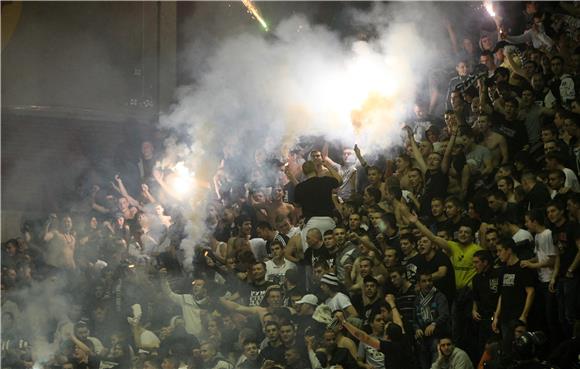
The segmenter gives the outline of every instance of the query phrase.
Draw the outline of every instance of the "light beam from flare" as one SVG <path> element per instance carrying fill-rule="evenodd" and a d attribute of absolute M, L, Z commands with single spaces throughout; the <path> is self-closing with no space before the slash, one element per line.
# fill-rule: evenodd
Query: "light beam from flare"
<path fill-rule="evenodd" d="M 257 8 L 252 2 L 251 0 L 241 0 L 242 2 L 248 10 L 258 21 L 264 29 L 265 31 L 269 31 L 268 25 L 267 25 L 265 21 L 260 14 L 259 10 Z"/>
<path fill-rule="evenodd" d="M 493 8 L 493 2 L 490 0 L 484 0 L 483 3 L 484 6 L 486 10 L 491 17 L 495 17 L 496 15 Z"/>

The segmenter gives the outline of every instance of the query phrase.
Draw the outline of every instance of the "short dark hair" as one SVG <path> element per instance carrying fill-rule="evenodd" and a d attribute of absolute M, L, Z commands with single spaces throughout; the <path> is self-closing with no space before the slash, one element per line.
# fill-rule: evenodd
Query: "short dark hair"
<path fill-rule="evenodd" d="M 490 251 L 488 250 L 477 250 L 473 255 L 473 257 L 476 257 L 483 261 L 487 261 L 488 265 L 491 265 L 493 262 L 493 257 Z"/>
<path fill-rule="evenodd" d="M 365 190 L 377 203 L 380 202 L 382 195 L 380 190 L 374 187 L 368 186 L 365 189 Z"/>
<path fill-rule="evenodd" d="M 504 249 L 509 249 L 514 250 L 516 247 L 515 241 L 511 238 L 507 237 L 503 237 L 498 240 L 498 245 L 502 247 Z"/>
<path fill-rule="evenodd" d="M 270 230 L 274 230 L 272 226 L 269 222 L 265 221 L 259 221 L 257 224 L 256 228 L 258 228 Z"/>
<path fill-rule="evenodd" d="M 532 221 L 537 223 L 541 225 L 545 225 L 545 219 L 544 210 L 542 209 L 532 209 L 526 213 L 526 216 Z"/>

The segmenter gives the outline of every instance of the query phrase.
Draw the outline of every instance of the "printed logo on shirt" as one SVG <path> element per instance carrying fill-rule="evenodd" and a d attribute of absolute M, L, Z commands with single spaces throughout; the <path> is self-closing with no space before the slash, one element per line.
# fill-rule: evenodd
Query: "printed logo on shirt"
<path fill-rule="evenodd" d="M 489 288 L 491 292 L 497 293 L 498 289 L 498 285 L 499 283 L 498 278 L 492 278 L 490 279 L 489 280 Z"/>
<path fill-rule="evenodd" d="M 503 286 L 508 286 L 506 287 L 514 286 L 515 284 L 515 274 L 505 274 L 503 277 Z"/>
<path fill-rule="evenodd" d="M 250 293 L 249 302 L 249 306 L 260 306 L 261 303 L 265 295 L 266 291 L 262 290 L 258 291 L 252 290 Z"/>

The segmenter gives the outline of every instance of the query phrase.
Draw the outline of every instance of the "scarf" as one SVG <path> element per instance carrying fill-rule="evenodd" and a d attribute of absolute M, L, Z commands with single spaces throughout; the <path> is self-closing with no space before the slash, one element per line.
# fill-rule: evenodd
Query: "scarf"
<path fill-rule="evenodd" d="M 418 314 L 424 323 L 429 323 L 434 320 L 432 310 L 430 306 L 435 294 L 437 290 L 434 286 L 428 293 L 424 294 L 423 292 L 419 291 L 418 300 L 419 298 L 419 309 Z"/>

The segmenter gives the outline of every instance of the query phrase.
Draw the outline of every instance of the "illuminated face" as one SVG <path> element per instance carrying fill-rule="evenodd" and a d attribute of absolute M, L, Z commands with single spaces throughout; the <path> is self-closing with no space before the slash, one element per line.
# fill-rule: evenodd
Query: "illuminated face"
<path fill-rule="evenodd" d="M 563 219 L 564 215 L 563 211 L 559 209 L 555 206 L 548 206 L 546 210 L 547 217 L 550 222 L 555 224 L 560 222 Z"/>
<path fill-rule="evenodd" d="M 455 110 L 456 111 L 461 108 L 461 107 L 463 103 L 463 99 L 460 92 L 452 92 L 451 95 L 450 100 L 451 98 L 451 105 L 454 111 Z"/>
<path fill-rule="evenodd" d="M 209 345 L 207 344 L 203 344 L 200 349 L 200 355 L 204 363 L 205 362 L 209 362 L 214 357 L 216 353 L 214 349 Z M 162 363 L 162 369 L 174 369 L 173 367 L 169 368 L 164 368 Z"/>
<path fill-rule="evenodd" d="M 431 201 L 431 210 L 432 214 L 434 217 L 438 217 L 442 215 L 443 213 L 443 203 L 441 200 L 437 199 Z"/>
<path fill-rule="evenodd" d="M 527 331 L 526 327 L 524 326 L 519 326 L 514 329 L 514 339 L 516 339 L 524 335 Z"/>
<path fill-rule="evenodd" d="M 422 292 L 425 293 L 429 292 L 432 288 L 433 287 L 432 276 L 430 275 L 421 275 L 420 278 L 419 282 L 419 286 Z"/>
<path fill-rule="evenodd" d="M 322 342 L 324 347 L 328 348 L 332 347 L 336 345 L 336 337 L 335 333 L 330 331 L 326 331 L 324 334 L 323 338 L 323 342 Z"/>
<path fill-rule="evenodd" d="M 338 227 L 333 230 L 333 234 L 336 242 L 338 245 L 342 245 L 345 243 L 346 239 L 346 230 L 343 228 Z"/>
<path fill-rule="evenodd" d="M 402 239 L 400 242 L 401 249 L 402 253 L 406 256 L 411 254 L 414 249 L 414 245 L 410 240 L 406 239 Z"/>
<path fill-rule="evenodd" d="M 244 346 L 244 354 L 247 358 L 251 360 L 255 360 L 257 358 L 258 354 L 258 348 L 256 344 L 257 343 L 252 342 L 245 345 Z"/>
<path fill-rule="evenodd" d="M 266 200 L 265 195 L 262 191 L 258 191 L 253 194 L 253 198 L 254 202 L 259 203 L 265 203 Z"/>
<path fill-rule="evenodd" d="M 335 238 L 333 234 L 328 234 L 330 235 L 325 235 L 323 238 L 324 246 L 329 249 L 331 250 L 335 248 L 336 244 L 336 242 Z"/>
<path fill-rule="evenodd" d="M 446 338 L 442 339 L 441 339 L 439 344 L 440 350 L 443 356 L 445 357 L 449 357 L 452 353 L 454 349 L 454 346 L 450 339 Z"/>
<path fill-rule="evenodd" d="M 366 277 L 366 276 L 371 274 L 372 268 L 372 267 L 371 263 L 367 260 L 362 260 L 359 265 L 360 267 L 360 274 L 362 277 Z"/>
<path fill-rule="evenodd" d="M 291 325 L 282 325 L 280 328 L 280 337 L 283 343 L 290 343 L 294 341 L 295 335 L 295 331 L 293 326 Z"/>
<path fill-rule="evenodd" d="M 279 334 L 279 330 L 277 326 L 275 325 L 267 325 L 265 329 L 265 333 L 267 338 L 271 341 L 277 341 Z"/>
<path fill-rule="evenodd" d="M 361 223 L 361 218 L 359 214 L 351 214 L 349 218 L 349 228 L 351 231 L 355 231 L 359 229 L 360 229 Z"/>
<path fill-rule="evenodd" d="M 483 260 L 478 257 L 473 257 L 473 265 L 476 271 L 479 273 L 483 272 L 485 270 L 486 264 Z"/>
<path fill-rule="evenodd" d="M 488 200 L 488 205 L 491 210 L 495 212 L 497 212 L 501 210 L 503 204 L 500 200 L 495 198 L 495 196 L 489 196 L 487 200 Z"/>
<path fill-rule="evenodd" d="M 254 279 L 257 280 L 263 280 L 265 276 L 265 270 L 264 266 L 260 263 L 256 264 L 255 263 L 252 267 L 252 271 Z"/>
<path fill-rule="evenodd" d="M 368 171 L 368 180 L 371 185 L 375 185 L 379 183 L 381 179 L 381 175 L 380 172 L 374 169 L 372 169 Z"/>
<path fill-rule="evenodd" d="M 364 285 L 364 290 L 366 297 L 372 299 L 376 296 L 378 292 L 378 288 L 376 284 L 373 282 L 366 282 Z"/>
<path fill-rule="evenodd" d="M 398 273 L 396 272 L 394 272 L 390 274 L 390 279 L 393 285 L 397 288 L 401 288 L 403 284 L 403 280 L 402 276 Z"/>
<path fill-rule="evenodd" d="M 559 76 L 562 74 L 563 70 L 563 65 L 562 61 L 558 59 L 553 59 L 550 64 L 552 72 L 554 75 Z"/>
<path fill-rule="evenodd" d="M 273 257 L 273 258 L 278 259 L 283 257 L 284 255 L 284 251 L 281 245 L 279 244 L 275 243 L 271 245 L 271 249 Z"/>
<path fill-rule="evenodd" d="M 511 119 L 513 119 L 517 113 L 517 108 L 514 104 L 510 102 L 506 102 L 504 106 L 505 108 L 505 114 L 506 118 Z"/>
<path fill-rule="evenodd" d="M 508 184 L 508 182 L 504 179 L 502 179 L 497 182 L 497 188 L 504 193 L 507 194 L 510 192 L 511 192 L 511 188 Z"/>
<path fill-rule="evenodd" d="M 554 190 L 557 190 L 561 189 L 564 185 L 564 180 L 557 174 L 553 174 L 551 172 L 548 176 L 548 184 L 550 188 Z"/>
<path fill-rule="evenodd" d="M 277 231 L 283 234 L 288 234 L 292 226 L 288 219 L 286 217 L 284 220 L 278 223 L 277 224 Z"/>
<path fill-rule="evenodd" d="M 207 293 L 205 281 L 201 279 L 197 279 L 192 282 L 192 293 L 195 298 L 201 298 L 205 297 L 206 293 Z"/>
<path fill-rule="evenodd" d="M 418 250 L 421 255 L 426 255 L 430 253 L 432 249 L 432 244 L 430 240 L 426 237 L 422 235 L 418 242 Z"/>
<path fill-rule="evenodd" d="M 161 366 L 162 369 L 176 369 L 172 361 L 166 358 L 162 361 Z"/>
<path fill-rule="evenodd" d="M 459 76 L 466 76 L 468 73 L 469 72 L 467 64 L 465 62 L 461 62 L 457 64 L 456 69 L 457 72 Z"/>
<path fill-rule="evenodd" d="M 380 314 L 376 314 L 371 324 L 371 329 L 372 327 L 373 332 L 383 332 L 385 324 L 385 321 L 382 315 Z"/>
<path fill-rule="evenodd" d="M 316 164 L 322 164 L 322 155 L 320 151 L 312 151 L 311 154 L 311 160 Z"/>
<path fill-rule="evenodd" d="M 408 161 L 407 161 L 401 157 L 397 157 L 395 161 L 395 162 L 397 169 L 397 170 L 402 171 L 408 169 L 409 165 Z"/>
<path fill-rule="evenodd" d="M 532 87 L 533 87 L 535 91 L 541 91 L 544 89 L 545 85 L 542 75 L 538 73 L 536 73 L 532 76 L 531 81 Z"/>
<path fill-rule="evenodd" d="M 320 280 L 322 277 L 327 271 L 328 270 L 322 267 L 318 266 L 313 269 L 313 276 L 315 280 L 320 281 Z"/>
<path fill-rule="evenodd" d="M 412 187 L 416 187 L 420 185 L 422 182 L 422 176 L 420 172 L 415 170 L 411 170 L 408 175 L 409 183 Z"/>
<path fill-rule="evenodd" d="M 460 213 L 459 207 L 458 209 L 453 202 L 447 202 L 445 205 L 445 212 L 447 217 L 449 218 L 453 218 L 459 215 Z"/>
<path fill-rule="evenodd" d="M 129 205 L 128 200 L 124 197 L 122 197 L 118 199 L 118 208 L 122 211 L 124 211 L 128 209 Z"/>
<path fill-rule="evenodd" d="M 440 155 L 436 153 L 433 153 L 428 156 L 427 163 L 428 169 L 432 170 L 436 170 L 440 168 L 441 162 L 441 157 Z"/>
<path fill-rule="evenodd" d="M 241 229 L 241 233 L 244 235 L 250 235 L 252 230 L 252 222 L 250 221 L 244 221 L 242 224 Z"/>
<path fill-rule="evenodd" d="M 343 162 L 346 163 L 352 162 L 354 159 L 354 154 L 355 156 L 354 150 L 350 149 L 344 149 L 343 152 Z"/>
<path fill-rule="evenodd" d="M 62 219 L 63 228 L 65 231 L 69 231 L 72 230 L 72 220 L 70 217 L 66 216 Z"/>
<path fill-rule="evenodd" d="M 472 235 L 473 233 L 470 227 L 461 226 L 458 231 L 457 238 L 460 243 L 465 244 L 471 243 L 472 239 Z"/>
<path fill-rule="evenodd" d="M 397 265 L 398 260 L 397 259 L 396 250 L 389 249 L 385 251 L 384 258 L 384 264 L 388 267 L 392 267 L 396 265 Z"/>
<path fill-rule="evenodd" d="M 269 306 L 272 307 L 278 307 L 282 305 L 282 295 L 280 291 L 276 290 L 272 290 L 268 295 L 267 299 L 266 300 Z"/>
<path fill-rule="evenodd" d="M 486 242 L 489 248 L 493 250 L 494 249 L 495 249 L 497 244 L 498 238 L 498 236 L 496 232 L 487 232 L 486 235 Z"/>
<path fill-rule="evenodd" d="M 281 187 L 277 187 L 273 189 L 272 195 L 272 199 L 275 201 L 281 201 L 284 197 L 284 191 Z"/>
<path fill-rule="evenodd" d="M 141 147 L 141 151 L 143 158 L 147 159 L 151 159 L 153 157 L 154 151 L 154 147 L 152 143 L 148 141 L 146 141 L 142 143 Z"/>
<path fill-rule="evenodd" d="M 501 262 L 506 263 L 509 259 L 511 255 L 511 250 L 509 249 L 504 248 L 502 245 L 496 245 L 497 256 L 498 256 Z"/>

